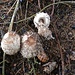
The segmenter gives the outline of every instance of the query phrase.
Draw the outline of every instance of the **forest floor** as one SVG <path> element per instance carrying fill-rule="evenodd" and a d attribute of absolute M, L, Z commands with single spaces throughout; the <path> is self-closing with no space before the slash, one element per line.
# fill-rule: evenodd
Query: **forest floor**
<path fill-rule="evenodd" d="M 45 12 L 49 14 L 51 18 L 51 22 L 49 28 L 52 32 L 52 35 L 56 38 L 54 39 L 48 40 L 45 38 L 39 35 L 41 42 L 45 52 L 48 56 L 49 58 L 48 62 L 44 63 L 40 61 L 39 61 L 37 57 L 29 59 L 24 59 L 21 55 L 19 51 L 17 54 L 11 56 L 7 55 L 5 57 L 5 75 L 75 75 L 75 4 L 71 2 L 65 1 L 67 2 L 57 0 L 54 2 L 58 3 L 54 5 L 49 5 L 51 4 L 55 1 L 53 0 L 20 0 L 19 8 L 17 14 L 16 14 L 13 27 L 13 31 L 16 31 L 19 35 L 23 35 L 23 33 L 29 30 L 32 30 L 37 33 L 37 28 L 35 28 L 33 21 L 34 15 L 38 12 L 40 11 Z M 1 41 L 3 36 L 8 30 L 8 29 L 11 19 L 15 6 L 16 2 L 16 0 L 0 0 L 0 43 Z M 45 67 L 47 70 L 47 66 L 44 67 L 43 65 L 45 65 L 49 63 L 49 62 L 51 63 L 56 62 L 56 64 L 52 71 L 50 73 L 44 70 Z M 2 75 L 3 57 L 3 52 L 0 46 L 0 75 Z M 48 70 L 50 70 L 49 67 Z M 60 3 L 63 2 L 65 3 Z M 47 6 L 49 7 L 46 7 Z M 52 69 L 52 66 L 51 67 Z"/>

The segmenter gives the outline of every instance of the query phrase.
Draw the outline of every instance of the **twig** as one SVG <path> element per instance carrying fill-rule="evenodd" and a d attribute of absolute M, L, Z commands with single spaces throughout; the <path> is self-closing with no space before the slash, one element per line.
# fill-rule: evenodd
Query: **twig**
<path fill-rule="evenodd" d="M 75 1 L 61 1 L 59 2 L 53 3 L 46 6 L 38 12 L 41 12 L 45 10 L 45 9 L 53 5 L 60 4 L 64 4 L 69 5 L 65 3 L 75 4 Z M 30 19 L 34 17 L 35 15 L 34 13 L 33 15 L 27 18 L 28 19 L 23 19 L 19 21 L 15 22 L 12 23 L 19 23 Z M 9 24 L 11 22 L 6 22 L 4 23 L 0 23 L 1 24 Z"/>
<path fill-rule="evenodd" d="M 68 5 L 65 3 L 74 3 L 70 1 L 60 1 L 62 2 L 58 2 L 50 4 L 46 6 L 42 9 L 40 10 L 43 11 L 47 8 L 53 5 L 60 4 L 64 4 Z M 74 2 L 75 4 L 75 1 Z"/>
<path fill-rule="evenodd" d="M 11 10 L 14 6 L 16 2 L 17 1 L 15 1 L 11 8 L 9 10 L 6 15 L 8 15 L 9 14 Z"/>
<path fill-rule="evenodd" d="M 6 60 L 2 61 L 0 63 L 1 64 L 4 62 L 10 63 Z"/>
<path fill-rule="evenodd" d="M 24 60 L 23 61 L 23 69 L 24 75 L 25 75 L 25 71 Z"/>
<path fill-rule="evenodd" d="M 6 1 L 2 1 L 1 0 L 0 5 L 2 5 L 8 2 L 7 0 Z"/>
<path fill-rule="evenodd" d="M 54 24 L 56 26 L 52 27 L 54 28 L 57 41 L 59 50 L 60 50 L 61 61 L 62 65 L 62 75 L 64 75 L 64 68 L 65 70 L 64 61 L 63 54 L 60 44 L 60 40 L 59 42 L 58 36 L 56 32 L 58 31 L 56 30 L 57 28 L 55 23 L 58 21 L 56 20 Z"/>
<path fill-rule="evenodd" d="M 18 9 L 19 4 L 19 0 L 17 0 L 16 6 L 14 12 L 10 23 L 9 30 L 7 31 L 12 31 L 13 23 L 14 23 L 14 19 Z"/>
<path fill-rule="evenodd" d="M 16 75 L 21 71 L 21 67 L 15 74 Z"/>
<path fill-rule="evenodd" d="M 38 64 L 40 63 L 36 61 L 35 56 L 34 59 L 34 65 L 37 64 Z"/>
<path fill-rule="evenodd" d="M 38 0 L 38 5 L 41 11 L 40 3 L 40 0 Z"/>
<path fill-rule="evenodd" d="M 40 8 L 34 4 L 29 1 L 30 4 L 35 7 L 39 10 L 40 10 Z"/>
<path fill-rule="evenodd" d="M 3 58 L 3 62 L 2 71 L 2 75 L 5 75 L 5 53 L 4 51 Z"/>
<path fill-rule="evenodd" d="M 36 74 L 33 62 L 32 63 L 32 67 L 29 73 L 30 75 L 33 71 L 34 75 L 36 75 Z"/>
<path fill-rule="evenodd" d="M 45 10 L 45 9 L 53 5 L 60 4 L 64 4 L 68 5 L 65 3 L 74 3 L 70 1 L 60 1 L 62 2 L 58 2 L 50 4 L 46 6 L 38 12 L 41 12 Z M 16 23 L 17 23 L 28 20 L 34 17 L 35 15 L 35 14 L 31 16 L 26 19 L 23 19 L 19 21 L 15 22 Z M 74 2 L 75 4 L 75 1 Z"/>
<path fill-rule="evenodd" d="M 32 66 L 34 75 L 36 75 L 35 68 L 33 63 L 32 61 Z"/>
<path fill-rule="evenodd" d="M 22 9 L 23 11 L 22 7 L 21 2 L 19 7 L 20 9 L 20 15 L 23 19 Z"/>
<path fill-rule="evenodd" d="M 52 10 L 50 17 L 51 16 L 52 16 L 54 12 L 54 4 Z M 53 0 L 53 3 L 55 3 L 55 0 Z"/>
<path fill-rule="evenodd" d="M 65 69 L 64 65 L 64 61 L 63 54 L 62 50 L 60 46 L 60 42 L 58 38 L 58 46 L 60 50 L 61 59 L 62 67 L 62 75 L 64 75 L 64 69 Z M 57 35 L 56 34 L 56 36 L 57 36 Z"/>
<path fill-rule="evenodd" d="M 28 4 L 28 0 L 27 0 L 26 7 L 25 18 L 26 19 L 27 18 L 27 14 Z"/>

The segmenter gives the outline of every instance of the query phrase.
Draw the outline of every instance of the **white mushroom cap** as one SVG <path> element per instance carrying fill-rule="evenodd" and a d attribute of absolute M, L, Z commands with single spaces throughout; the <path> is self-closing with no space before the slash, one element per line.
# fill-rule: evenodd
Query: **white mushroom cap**
<path fill-rule="evenodd" d="M 35 45 L 36 47 L 37 38 L 36 34 L 31 31 L 29 31 L 25 33 L 22 37 L 22 42 L 21 53 L 24 58 L 30 58 L 36 56 L 37 51 L 36 50 Z"/>
<path fill-rule="evenodd" d="M 11 32 L 7 32 L 4 36 L 1 42 L 1 46 L 3 51 L 7 54 L 9 55 L 13 55 L 19 51 L 20 47 L 20 36 L 14 32 L 12 30 Z"/>
<path fill-rule="evenodd" d="M 35 27 L 39 28 L 39 27 L 43 26 L 47 28 L 49 27 L 50 23 L 50 17 L 47 13 L 41 12 L 37 13 L 36 14 L 36 15 L 34 19 L 34 23 Z"/>

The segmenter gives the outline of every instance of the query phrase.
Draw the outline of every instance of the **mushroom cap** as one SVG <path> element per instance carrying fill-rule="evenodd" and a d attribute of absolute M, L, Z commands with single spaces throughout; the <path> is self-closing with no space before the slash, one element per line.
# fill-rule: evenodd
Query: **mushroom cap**
<path fill-rule="evenodd" d="M 22 42 L 21 53 L 24 58 L 29 58 L 33 57 L 37 55 L 36 44 L 37 44 L 37 40 L 38 36 L 36 35 L 37 34 L 31 31 L 29 31 L 25 33 L 22 37 Z"/>
<path fill-rule="evenodd" d="M 22 42 L 21 53 L 24 58 L 29 58 L 37 56 L 39 50 L 41 50 L 42 45 L 41 45 L 39 37 L 35 32 L 29 31 L 25 33 L 22 37 Z M 38 46 L 38 44 L 39 44 L 39 45 Z"/>
<path fill-rule="evenodd" d="M 3 51 L 7 54 L 9 55 L 13 55 L 19 51 L 20 47 L 20 36 L 14 32 L 12 31 L 8 32 L 4 35 L 4 36 L 1 42 L 1 46 Z"/>
<path fill-rule="evenodd" d="M 49 27 L 50 23 L 50 17 L 47 13 L 41 12 L 35 14 L 37 15 L 34 17 L 34 23 L 35 27 L 39 28 L 39 27 L 43 26 L 47 28 Z"/>

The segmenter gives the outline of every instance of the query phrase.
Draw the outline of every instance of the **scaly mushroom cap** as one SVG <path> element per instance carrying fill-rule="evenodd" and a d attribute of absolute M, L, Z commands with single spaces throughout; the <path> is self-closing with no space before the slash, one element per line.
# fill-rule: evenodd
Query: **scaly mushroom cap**
<path fill-rule="evenodd" d="M 30 58 L 36 56 L 37 54 L 36 46 L 37 42 L 37 37 L 36 33 L 32 32 L 33 31 L 29 31 L 25 33 L 22 37 L 22 44 L 21 53 L 24 58 Z"/>
<path fill-rule="evenodd" d="M 20 47 L 20 36 L 14 32 L 12 30 L 11 32 L 7 32 L 4 36 L 1 42 L 1 46 L 3 51 L 7 54 L 9 55 L 13 55 L 19 51 Z"/>
<path fill-rule="evenodd" d="M 47 13 L 41 12 L 35 14 L 37 15 L 34 17 L 34 23 L 35 27 L 39 28 L 39 27 L 43 26 L 47 28 L 49 27 L 50 23 L 50 17 Z"/>
<path fill-rule="evenodd" d="M 40 61 L 44 61 L 45 60 L 46 61 L 47 60 L 47 55 L 44 53 L 44 50 L 41 43 L 40 43 L 40 40 L 38 34 L 36 34 L 35 32 L 29 31 L 23 35 L 23 37 L 22 37 L 22 48 L 21 48 L 21 53 L 24 58 L 31 58 L 31 57 L 34 57 L 37 56 Z M 43 58 L 43 55 L 45 58 Z M 45 55 L 45 56 L 44 55 Z"/>

